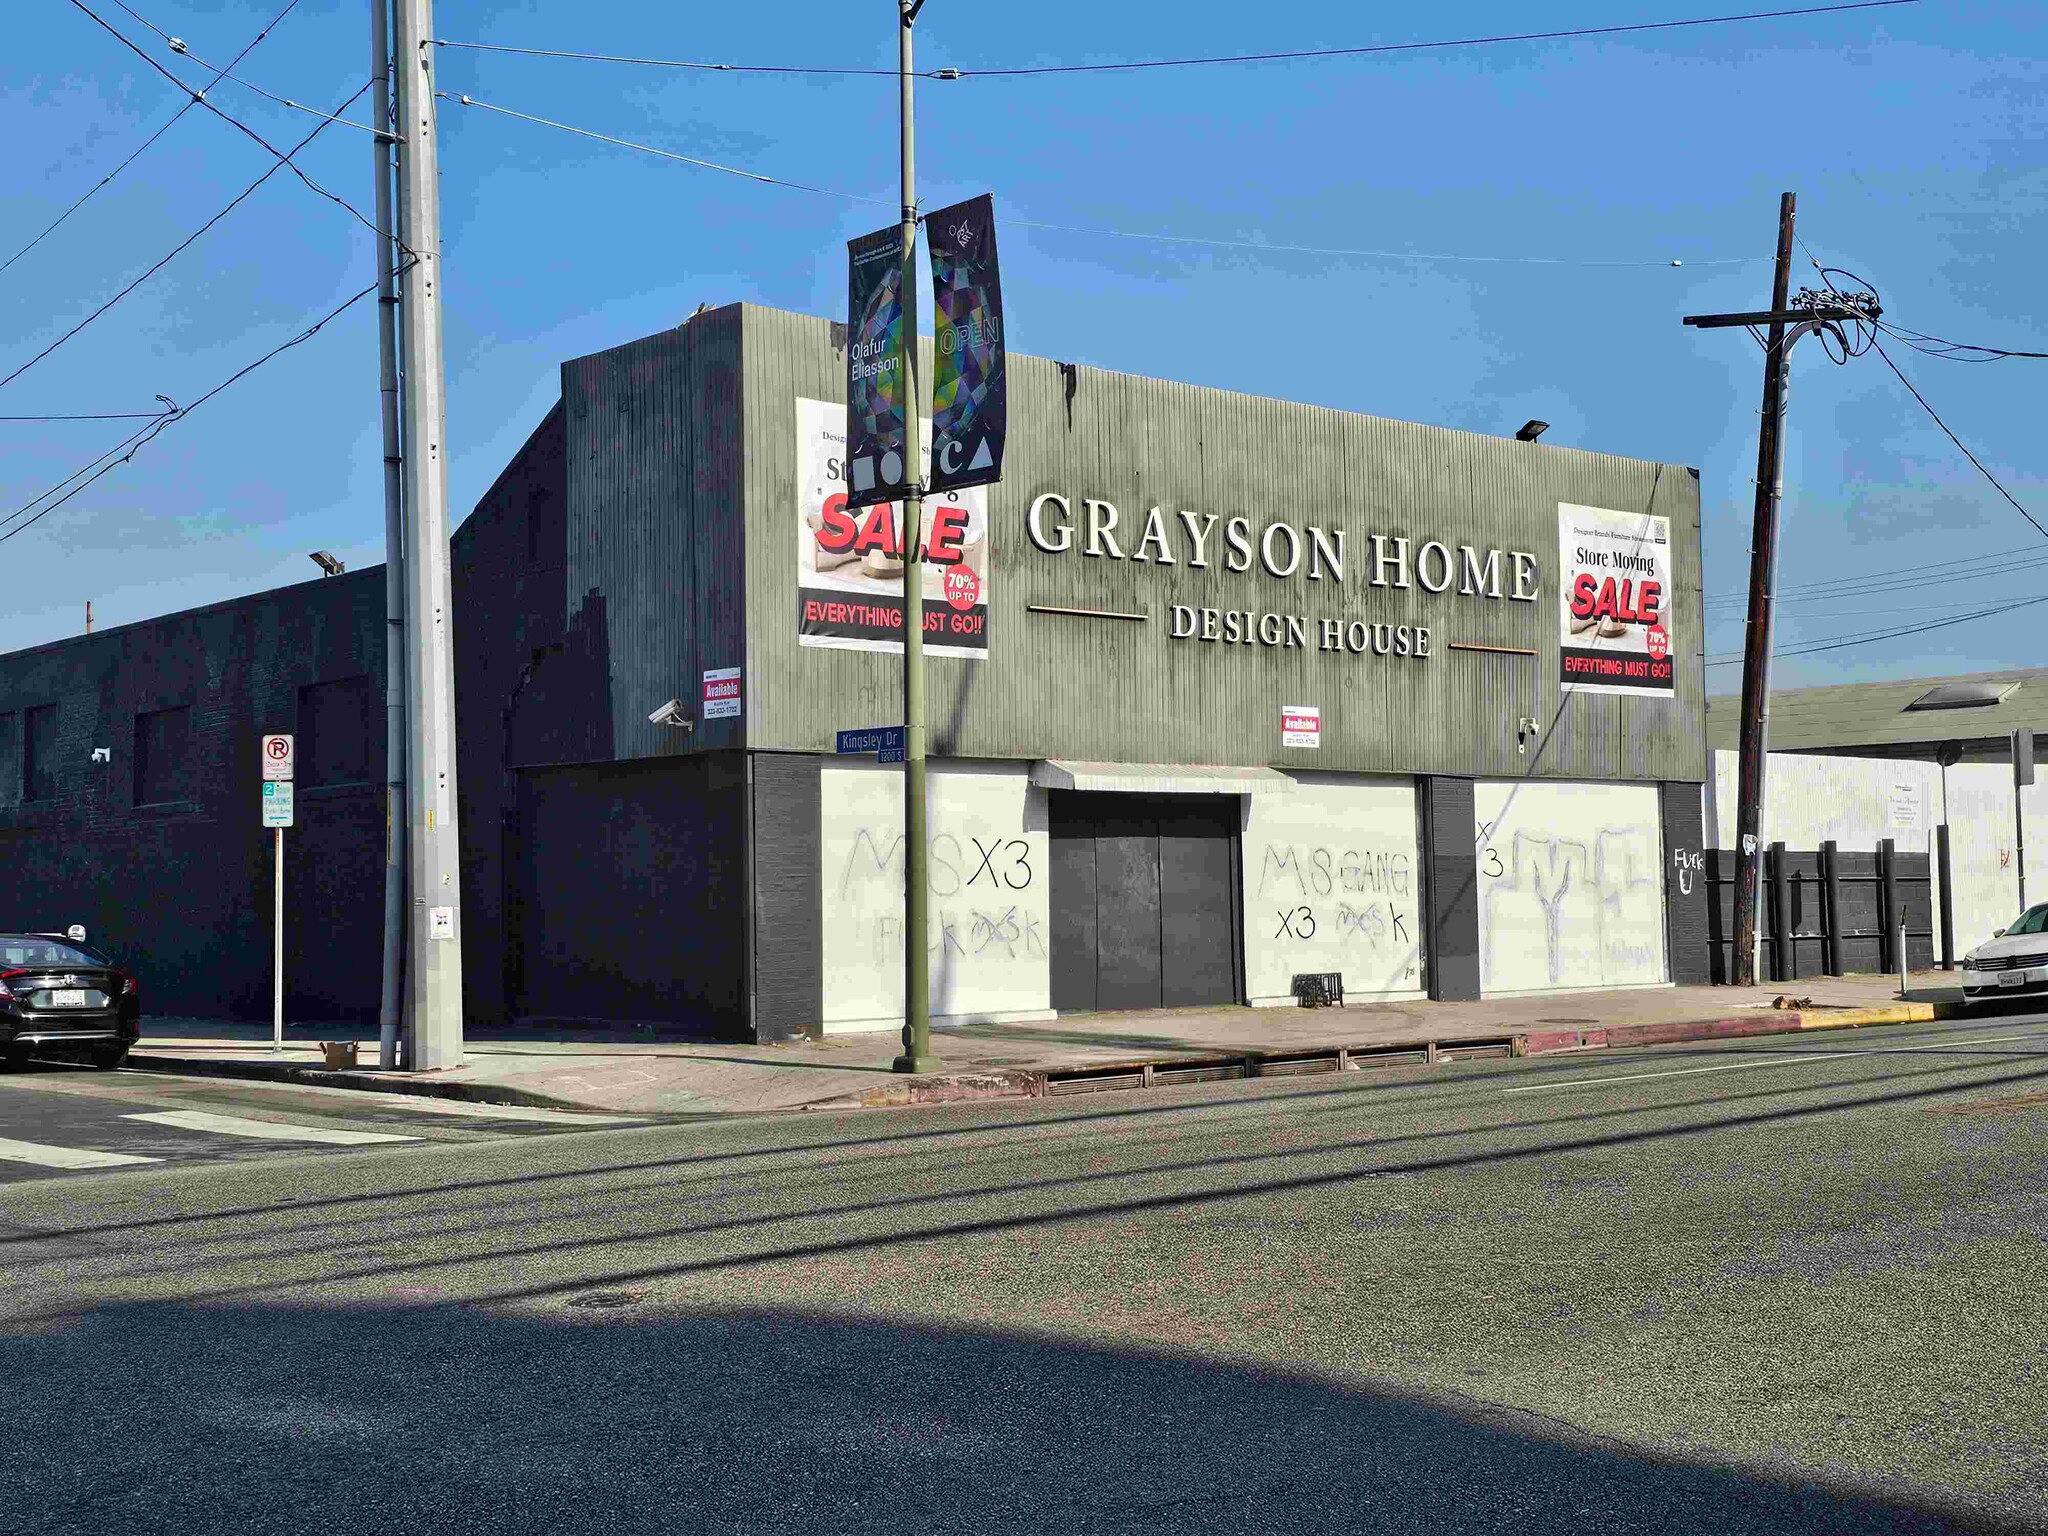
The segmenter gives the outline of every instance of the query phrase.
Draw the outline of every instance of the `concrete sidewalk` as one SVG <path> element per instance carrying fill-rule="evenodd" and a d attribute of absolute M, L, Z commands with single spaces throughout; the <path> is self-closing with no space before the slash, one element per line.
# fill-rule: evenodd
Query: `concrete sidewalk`
<path fill-rule="evenodd" d="M 1212 1076 L 1323 1070 L 1470 1054 L 1524 1054 L 1934 1018 L 1956 1011 L 1961 996 L 1954 974 L 1935 971 L 1911 977 L 1910 1003 L 1900 1003 L 1895 976 L 1809 977 L 1792 988 L 1679 987 L 1453 1003 L 1423 1001 L 1316 1009 L 1211 1008 L 1078 1015 L 1047 1023 L 967 1026 L 933 1031 L 942 1073 L 905 1078 L 889 1070 L 900 1043 L 894 1031 L 767 1046 L 695 1043 L 627 1032 L 526 1033 L 500 1028 L 473 1028 L 462 1068 L 418 1075 L 322 1069 L 318 1041 L 355 1039 L 366 1067 L 376 1061 L 375 1031 L 356 1026 L 289 1025 L 285 1052 L 273 1054 L 268 1027 L 193 1019 L 148 1019 L 130 1065 L 165 1071 L 283 1079 L 498 1102 L 658 1114 L 725 1113 L 884 1105 L 1140 1085 Z M 1801 1005 L 1793 1011 L 1772 1006 L 1781 995 Z"/>

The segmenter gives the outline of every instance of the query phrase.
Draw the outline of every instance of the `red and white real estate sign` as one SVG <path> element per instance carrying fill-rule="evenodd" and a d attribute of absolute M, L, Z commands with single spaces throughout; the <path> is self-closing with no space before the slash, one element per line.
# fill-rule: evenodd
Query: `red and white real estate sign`
<path fill-rule="evenodd" d="M 732 718 L 742 714 L 742 667 L 705 670 L 703 674 L 703 694 L 701 714 L 703 719 Z"/>
<path fill-rule="evenodd" d="M 1282 745 L 1288 747 L 1318 749 L 1320 745 L 1320 706 L 1283 705 L 1281 712 L 1281 727 Z"/>

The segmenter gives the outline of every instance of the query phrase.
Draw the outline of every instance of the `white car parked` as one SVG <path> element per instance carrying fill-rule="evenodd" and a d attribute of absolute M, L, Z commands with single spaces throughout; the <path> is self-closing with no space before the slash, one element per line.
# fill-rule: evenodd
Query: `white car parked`
<path fill-rule="evenodd" d="M 1997 931 L 1991 940 L 1967 953 L 1961 961 L 1964 1005 L 2005 997 L 2037 995 L 2048 991 L 2048 903 L 2029 908 L 2011 926 Z"/>

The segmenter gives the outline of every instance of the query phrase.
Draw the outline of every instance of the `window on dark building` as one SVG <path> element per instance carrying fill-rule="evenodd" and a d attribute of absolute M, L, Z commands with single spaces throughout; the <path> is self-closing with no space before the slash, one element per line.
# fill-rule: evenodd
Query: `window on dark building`
<path fill-rule="evenodd" d="M 368 675 L 304 686 L 300 691 L 296 752 L 298 781 L 309 787 L 370 782 L 371 774 L 371 714 L 373 699 Z"/>
<path fill-rule="evenodd" d="M 9 804 L 19 799 L 21 787 L 20 773 L 21 769 L 19 726 L 19 718 L 14 712 L 0 713 L 0 804 Z"/>
<path fill-rule="evenodd" d="M 182 801 L 189 798 L 190 706 L 179 706 L 137 714 L 135 722 L 135 804 L 143 805 Z"/>
<path fill-rule="evenodd" d="M 27 709 L 23 716 L 23 798 L 29 800 L 54 799 L 58 793 L 58 709 L 54 704 Z"/>

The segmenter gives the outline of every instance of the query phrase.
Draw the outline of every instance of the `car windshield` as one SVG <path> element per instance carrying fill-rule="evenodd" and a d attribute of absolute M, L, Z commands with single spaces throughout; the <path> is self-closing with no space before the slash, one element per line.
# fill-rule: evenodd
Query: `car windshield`
<path fill-rule="evenodd" d="M 40 936 L 0 935 L 0 968 L 74 965 L 105 966 L 108 962 L 106 958 L 83 946 Z"/>
<path fill-rule="evenodd" d="M 2048 903 L 2030 908 L 2006 930 L 2006 936 L 2014 936 L 2040 934 L 2048 930 Z"/>

